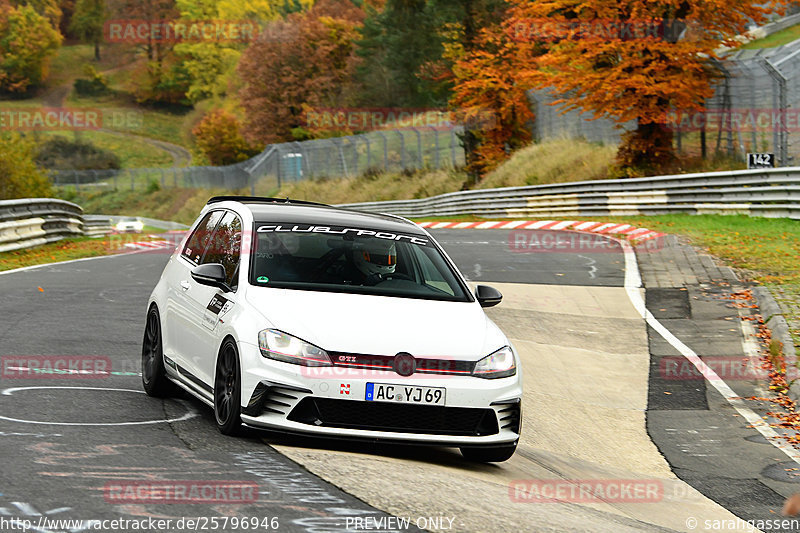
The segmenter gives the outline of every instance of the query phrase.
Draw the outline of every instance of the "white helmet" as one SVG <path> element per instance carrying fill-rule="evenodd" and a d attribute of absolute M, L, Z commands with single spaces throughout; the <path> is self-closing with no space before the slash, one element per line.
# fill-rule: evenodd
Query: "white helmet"
<path fill-rule="evenodd" d="M 353 259 L 356 266 L 361 272 L 367 276 L 376 275 L 386 275 L 394 273 L 397 261 L 396 247 L 394 242 L 377 239 L 369 239 L 363 242 L 357 242 L 353 249 Z"/>

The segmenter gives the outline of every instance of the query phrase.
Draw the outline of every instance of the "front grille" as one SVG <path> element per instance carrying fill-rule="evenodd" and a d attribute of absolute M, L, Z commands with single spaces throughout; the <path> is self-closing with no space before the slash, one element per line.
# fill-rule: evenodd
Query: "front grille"
<path fill-rule="evenodd" d="M 355 368 L 362 368 L 381 371 L 394 372 L 394 362 L 395 356 L 359 354 L 344 352 L 329 352 L 332 361 L 335 366 Z M 477 362 L 464 360 L 425 358 L 416 358 L 416 373 L 462 375 L 471 375 Z"/>
<path fill-rule="evenodd" d="M 317 426 L 379 431 L 461 436 L 484 436 L 497 434 L 499 430 L 496 416 L 494 410 L 486 409 L 416 405 L 306 397 L 293 409 L 288 418 L 291 421 Z"/>

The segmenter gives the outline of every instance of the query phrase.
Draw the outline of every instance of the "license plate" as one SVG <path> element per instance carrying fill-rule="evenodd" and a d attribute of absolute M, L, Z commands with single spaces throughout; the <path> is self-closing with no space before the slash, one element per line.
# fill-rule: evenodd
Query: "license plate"
<path fill-rule="evenodd" d="M 436 387 L 411 386 L 392 384 L 366 383 L 366 401 L 408 403 L 434 405 L 445 405 L 446 388 Z"/>

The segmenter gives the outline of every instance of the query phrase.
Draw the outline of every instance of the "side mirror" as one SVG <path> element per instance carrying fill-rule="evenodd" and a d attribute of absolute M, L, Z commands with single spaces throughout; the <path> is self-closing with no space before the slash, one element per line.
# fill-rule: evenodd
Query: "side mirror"
<path fill-rule="evenodd" d="M 498 290 L 492 287 L 484 285 L 478 285 L 476 288 L 475 295 L 482 308 L 486 308 L 496 306 L 502 301 L 503 296 Z"/>
<path fill-rule="evenodd" d="M 210 263 L 197 266 L 191 272 L 192 278 L 198 283 L 204 285 L 218 288 L 226 292 L 230 292 L 231 290 L 227 283 L 227 277 L 225 269 L 223 265 L 218 263 Z"/>

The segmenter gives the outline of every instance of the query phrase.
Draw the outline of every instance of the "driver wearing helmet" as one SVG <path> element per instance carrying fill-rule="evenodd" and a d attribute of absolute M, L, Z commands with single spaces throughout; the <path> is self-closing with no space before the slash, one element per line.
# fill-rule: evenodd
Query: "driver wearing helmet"
<path fill-rule="evenodd" d="M 391 276 L 395 271 L 397 260 L 396 246 L 393 241 L 389 241 L 377 239 L 369 239 L 364 241 L 355 243 L 352 250 L 352 255 L 354 265 L 364 278 L 362 282 L 363 285 L 374 285 Z"/>

